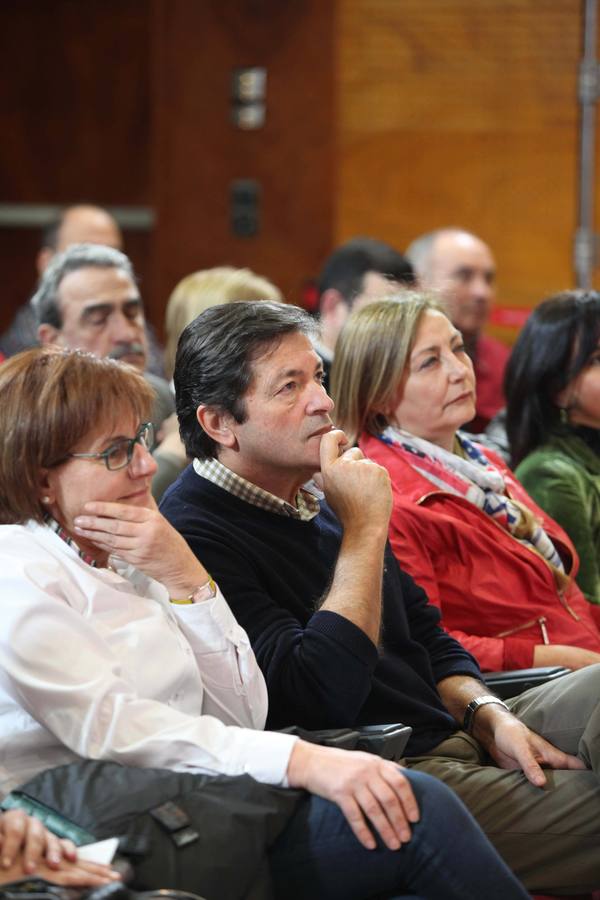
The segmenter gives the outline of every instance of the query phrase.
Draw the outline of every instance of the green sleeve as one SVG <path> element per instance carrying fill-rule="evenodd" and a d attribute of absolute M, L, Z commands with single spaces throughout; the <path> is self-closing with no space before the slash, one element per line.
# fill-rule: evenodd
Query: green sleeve
<path fill-rule="evenodd" d="M 598 549 L 594 534 L 594 523 L 590 519 L 590 507 L 585 481 L 572 462 L 555 457 L 551 461 L 535 460 L 536 453 L 518 465 L 515 473 L 527 491 L 539 506 L 565 530 L 575 547 L 580 559 L 580 566 L 576 581 L 586 598 L 594 604 L 600 604 L 600 572 L 598 564 Z"/>

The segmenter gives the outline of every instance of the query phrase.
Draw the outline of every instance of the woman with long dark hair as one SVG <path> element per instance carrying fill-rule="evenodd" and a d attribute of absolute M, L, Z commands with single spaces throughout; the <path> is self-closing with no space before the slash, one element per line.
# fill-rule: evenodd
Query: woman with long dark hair
<path fill-rule="evenodd" d="M 580 556 L 580 567 L 576 580 L 587 599 L 598 607 L 600 603 L 600 292 L 566 291 L 548 298 L 533 311 L 516 342 L 506 371 L 507 427 L 513 466 L 519 479 L 539 505 L 566 530 Z"/>

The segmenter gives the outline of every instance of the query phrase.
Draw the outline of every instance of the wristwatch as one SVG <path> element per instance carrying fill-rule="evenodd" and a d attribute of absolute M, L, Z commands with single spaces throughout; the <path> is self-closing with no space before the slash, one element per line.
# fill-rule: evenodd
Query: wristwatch
<path fill-rule="evenodd" d="M 184 599 L 170 598 L 170 603 L 178 605 L 188 605 L 202 602 L 215 598 L 217 591 L 217 587 L 215 582 L 210 576 L 208 581 L 197 587 Z"/>
<path fill-rule="evenodd" d="M 508 711 L 508 707 L 501 699 L 494 695 L 483 695 L 472 700 L 466 707 L 463 723 L 463 730 L 469 734 L 472 734 L 475 712 L 482 706 L 489 704 L 496 704 L 501 706 Z"/>
<path fill-rule="evenodd" d="M 198 603 L 213 599 L 216 595 L 216 583 L 210 576 L 208 581 L 202 585 L 195 588 L 188 596 L 188 600 L 193 603 Z"/>

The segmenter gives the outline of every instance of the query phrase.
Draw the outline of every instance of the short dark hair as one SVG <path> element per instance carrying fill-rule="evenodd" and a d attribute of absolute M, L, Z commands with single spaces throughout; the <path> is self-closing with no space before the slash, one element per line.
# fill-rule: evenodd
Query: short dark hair
<path fill-rule="evenodd" d="M 254 363 L 286 335 L 297 331 L 311 336 L 317 330 L 314 321 L 306 312 L 297 307 L 280 303 L 252 301 L 223 304 L 207 309 L 185 328 L 180 338 L 175 361 L 174 379 L 180 434 L 188 455 L 204 459 L 218 456 L 218 445 L 199 425 L 196 414 L 199 405 L 207 405 L 231 415 L 239 423 L 244 422 L 246 417 L 244 398 L 252 379 Z"/>
<path fill-rule="evenodd" d="M 125 410 L 130 410 L 139 422 L 146 421 L 153 403 L 153 391 L 139 372 L 132 367 L 107 358 L 100 358 L 85 352 L 50 346 L 25 351 L 6 360 L 0 367 L 0 406 L 3 412 L 3 435 L 0 444 L 0 524 L 20 524 L 32 519 L 42 523 L 45 513 L 38 496 L 40 470 L 60 464 L 84 437 Z"/>
<path fill-rule="evenodd" d="M 318 278 L 318 289 L 320 298 L 326 290 L 333 288 L 340 293 L 348 305 L 352 306 L 354 299 L 362 292 L 364 277 L 368 272 L 375 272 L 389 279 L 411 287 L 416 283 L 412 264 L 390 245 L 382 241 L 368 237 L 356 237 L 336 248 L 326 261 Z"/>
<path fill-rule="evenodd" d="M 553 433 L 564 429 L 555 396 L 586 367 L 600 340 L 600 293 L 593 291 L 565 291 L 552 296 L 535 308 L 518 336 L 506 369 L 504 387 L 507 404 L 506 426 L 511 450 L 511 465 L 515 466 Z"/>

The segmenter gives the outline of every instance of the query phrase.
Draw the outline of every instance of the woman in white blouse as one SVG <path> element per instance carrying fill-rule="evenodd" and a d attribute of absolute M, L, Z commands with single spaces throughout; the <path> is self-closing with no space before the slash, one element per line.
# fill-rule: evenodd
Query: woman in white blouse
<path fill-rule="evenodd" d="M 359 897 L 409 888 L 426 897 L 522 897 L 526 895 L 461 805 L 443 785 L 419 773 L 404 773 L 395 764 L 367 754 L 346 752 L 305 743 L 289 735 L 262 732 L 267 712 L 266 688 L 247 639 L 210 575 L 157 510 L 149 489 L 156 465 L 151 455 L 152 428 L 146 423 L 153 396 L 144 379 L 129 366 L 75 351 L 48 348 L 27 351 L 0 366 L 0 405 L 3 431 L 0 452 L 0 791 L 5 792 L 45 769 L 82 758 L 103 759 L 129 765 L 232 775 L 248 774 L 269 784 L 304 788 L 314 795 L 286 827 L 295 839 L 279 841 L 270 857 L 277 887 L 294 864 L 306 879 L 286 896 Z M 434 842 L 440 870 L 425 864 L 426 846 Z M 324 843 L 317 826 L 337 829 L 335 838 Z M 323 864 L 305 870 L 302 854 Z"/>

